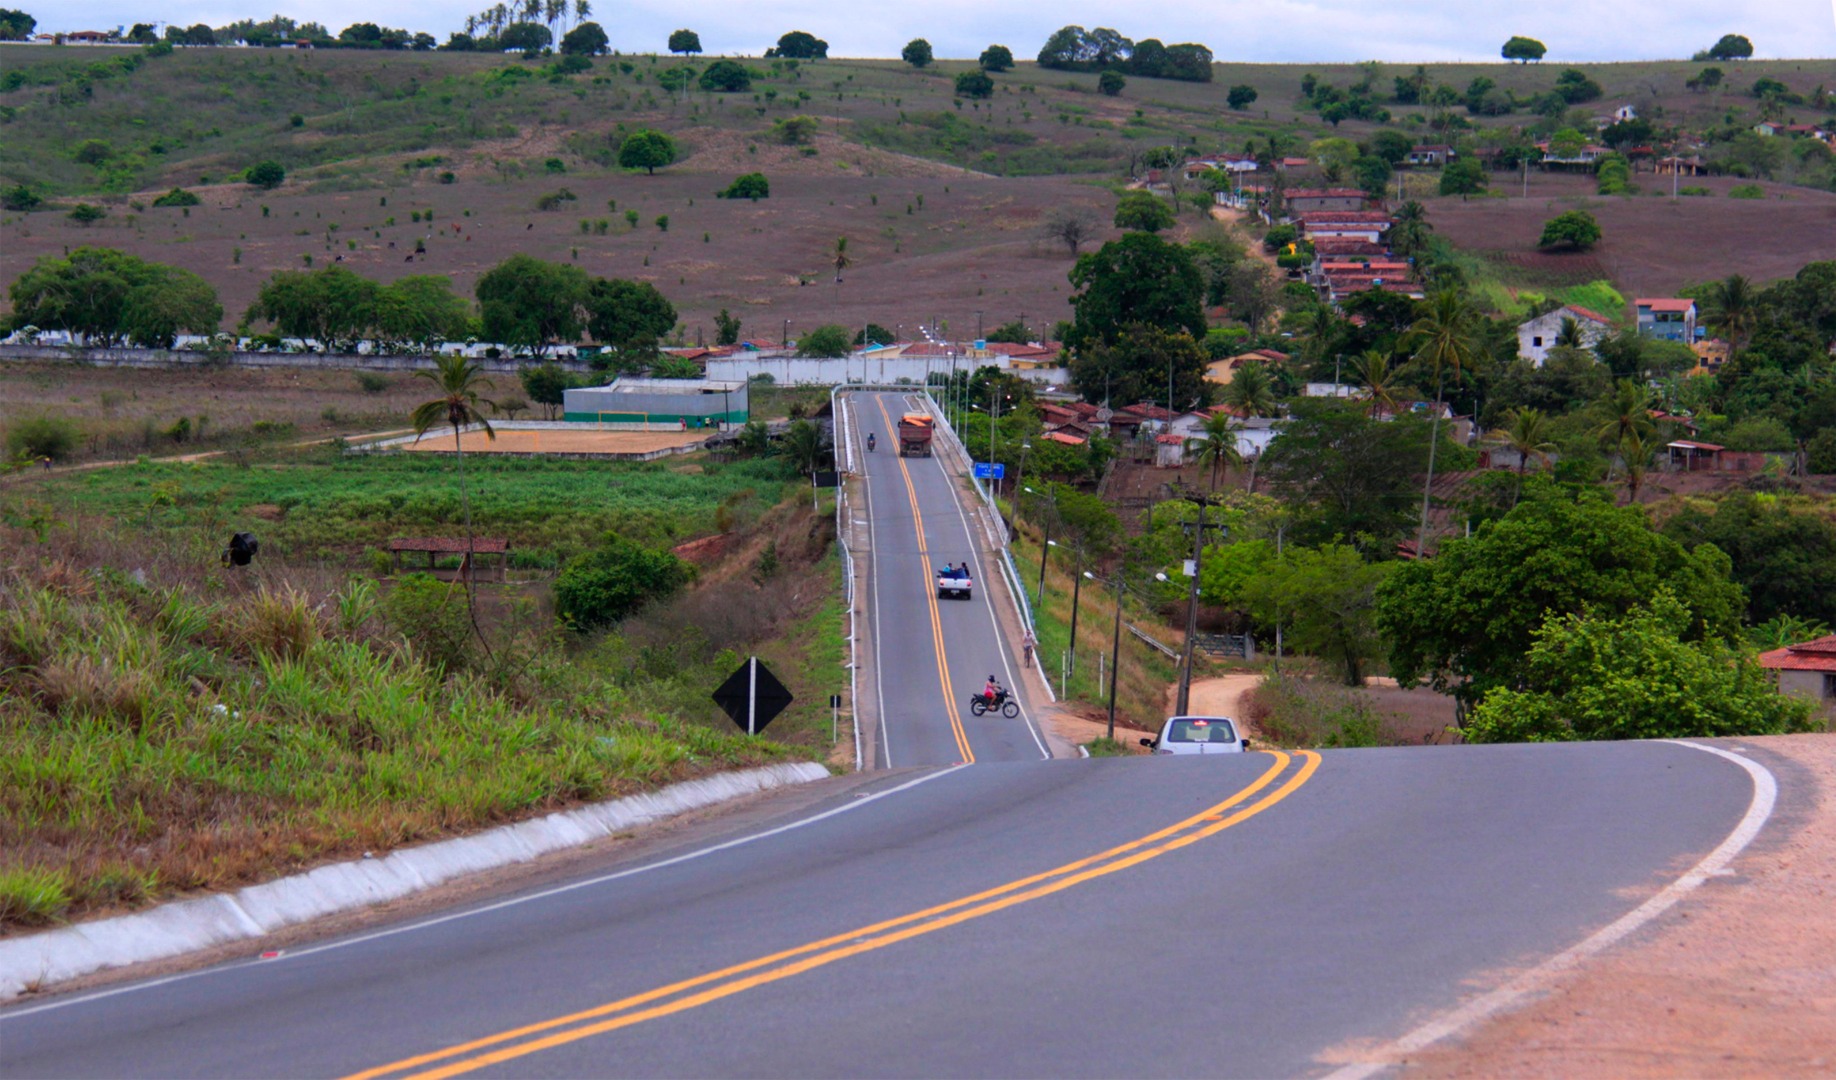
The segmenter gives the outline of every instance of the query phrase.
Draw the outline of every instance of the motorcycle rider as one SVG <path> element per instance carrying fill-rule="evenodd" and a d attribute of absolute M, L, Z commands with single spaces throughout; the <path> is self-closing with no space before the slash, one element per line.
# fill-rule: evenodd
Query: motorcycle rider
<path fill-rule="evenodd" d="M 988 678 L 983 690 L 983 696 L 988 707 L 993 708 L 999 696 L 1004 693 L 992 674 Z"/>
<path fill-rule="evenodd" d="M 876 444 L 875 434 L 870 432 L 867 438 L 867 447 L 870 453 L 874 451 Z"/>

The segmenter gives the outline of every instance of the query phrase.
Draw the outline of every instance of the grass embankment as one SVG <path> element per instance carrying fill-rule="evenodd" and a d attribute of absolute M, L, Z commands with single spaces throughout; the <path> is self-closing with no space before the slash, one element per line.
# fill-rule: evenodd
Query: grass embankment
<path fill-rule="evenodd" d="M 1114 586 L 1102 581 L 1083 580 L 1081 589 L 1076 589 L 1076 569 L 1063 548 L 1054 548 L 1047 568 L 1043 605 L 1034 604 L 1039 655 L 1062 702 L 1107 713 L 1116 606 Z M 1130 623 L 1169 647 L 1179 649 L 1184 632 L 1164 625 L 1156 614 L 1141 604 L 1139 597 L 1131 593 L 1125 602 L 1121 638 L 1121 674 L 1116 686 L 1117 720 L 1145 730 L 1157 730 L 1164 718 L 1165 689 L 1178 679 L 1178 663 L 1127 632 Z M 1040 538 L 1023 529 L 1013 544 L 1014 558 L 1030 602 L 1038 596 Z M 1074 596 L 1077 602 L 1078 636 L 1075 669 L 1066 680 L 1064 660 L 1071 647 L 1070 630 Z M 1101 575 L 1101 567 L 1085 567 Z"/>
<path fill-rule="evenodd" d="M 495 461 L 469 463 L 476 515 L 554 555 L 608 527 L 650 540 L 716 535 L 721 552 L 703 560 L 698 584 L 602 633 L 574 634 L 554 624 L 546 581 L 480 586 L 479 609 L 490 652 L 471 639 L 462 591 L 419 577 L 378 583 L 362 571 L 368 539 L 396 532 L 457 532 L 430 500 L 453 491 L 449 461 L 304 453 L 273 467 L 139 465 L 55 478 L 0 506 L 0 546 L 10 554 L 0 573 L 0 928 L 30 925 L 191 889 L 234 886 L 331 858 L 446 835 L 731 767 L 830 752 L 827 697 L 845 684 L 831 527 L 777 461 L 652 466 Z M 762 740 L 741 737 L 707 696 L 749 652 L 766 659 L 799 699 Z M 224 532 L 278 496 L 289 503 L 253 567 L 229 572 L 215 562 Z"/>

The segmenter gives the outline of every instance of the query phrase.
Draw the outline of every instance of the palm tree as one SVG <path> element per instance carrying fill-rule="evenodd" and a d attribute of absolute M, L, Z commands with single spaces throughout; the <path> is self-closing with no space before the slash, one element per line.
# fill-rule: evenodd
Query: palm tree
<path fill-rule="evenodd" d="M 1656 428 L 1650 416 L 1651 395 L 1647 388 L 1632 380 L 1621 380 L 1616 385 L 1613 395 L 1604 402 L 1609 415 L 1591 433 L 1604 446 L 1612 447 L 1628 435 L 1634 434 L 1648 438 Z"/>
<path fill-rule="evenodd" d="M 460 355 L 436 357 L 437 369 L 416 371 L 416 375 L 434 383 L 439 395 L 416 407 L 409 418 L 418 440 L 432 428 L 444 422 L 453 428 L 467 547 L 464 569 L 468 609 L 474 629 L 483 643 L 484 638 L 477 625 L 474 592 L 475 539 L 463 469 L 462 430 L 473 423 L 480 426 L 490 440 L 496 436 L 481 407 L 497 408 L 495 403 L 480 396 L 480 390 L 494 386 L 479 367 Z"/>
<path fill-rule="evenodd" d="M 1488 434 L 1486 441 L 1517 453 L 1520 459 L 1517 469 L 1520 477 L 1524 474 L 1530 461 L 1534 459 L 1541 468 L 1549 462 L 1549 453 L 1556 445 L 1547 439 L 1548 418 L 1541 410 L 1530 407 L 1508 409 L 1505 415 L 1505 426 Z"/>
<path fill-rule="evenodd" d="M 574 0 L 573 6 L 574 20 L 577 26 L 589 19 L 593 12 L 590 0 Z"/>
<path fill-rule="evenodd" d="M 1652 458 L 1658 447 L 1658 439 L 1651 434 L 1632 431 L 1623 435 L 1619 441 L 1619 454 L 1625 471 L 1629 504 L 1636 504 L 1643 479 L 1648 470 Z"/>
<path fill-rule="evenodd" d="M 1481 317 L 1469 299 L 1455 289 L 1442 289 L 1432 294 L 1426 302 L 1426 310 L 1410 328 L 1409 334 L 1417 342 L 1416 358 L 1430 365 L 1437 375 L 1435 407 L 1431 422 L 1431 439 L 1416 552 L 1419 557 L 1424 555 L 1431 490 L 1446 377 L 1451 372 L 1456 383 L 1477 359 Z"/>
<path fill-rule="evenodd" d="M 1401 410 L 1396 393 L 1396 370 L 1391 361 L 1391 355 L 1377 349 L 1366 350 L 1352 361 L 1352 372 L 1365 386 L 1370 402 L 1370 414 L 1374 419 L 1382 410 L 1394 415 Z"/>
<path fill-rule="evenodd" d="M 1245 364 L 1236 371 L 1223 393 L 1224 403 L 1240 409 L 1248 416 L 1254 417 L 1268 415 L 1274 411 L 1275 401 L 1272 381 L 1265 366 L 1257 361 Z"/>
<path fill-rule="evenodd" d="M 1585 347 L 1580 325 L 1576 318 L 1565 316 L 1560 323 L 1558 331 L 1553 342 L 1554 346 L 1580 349 Z"/>
<path fill-rule="evenodd" d="M 1195 461 L 1210 469 L 1211 491 L 1215 494 L 1221 475 L 1228 466 L 1241 466 L 1242 459 L 1238 449 L 1233 418 L 1227 414 L 1219 413 L 1208 418 L 1201 428 L 1202 436 L 1187 440 L 1187 450 L 1196 449 Z"/>
<path fill-rule="evenodd" d="M 1433 226 L 1428 222 L 1426 208 L 1419 201 L 1411 200 L 1404 203 L 1397 211 L 1394 217 L 1395 223 L 1388 234 L 1391 248 L 1397 255 L 1405 257 L 1417 256 L 1426 248 Z"/>
<path fill-rule="evenodd" d="M 847 237 L 841 237 L 837 239 L 832 260 L 835 270 L 835 283 L 841 283 L 843 279 L 843 272 L 853 262 L 847 254 Z"/>
<path fill-rule="evenodd" d="M 822 453 L 822 439 L 820 429 L 808 420 L 799 419 L 791 424 L 783 437 L 782 448 L 800 475 L 813 476 L 821 463 Z"/>
<path fill-rule="evenodd" d="M 1732 363 L 1736 355 L 1754 328 L 1757 316 L 1756 296 L 1751 284 L 1743 275 L 1735 274 L 1714 285 L 1708 297 L 1708 325 L 1729 343 L 1729 362 Z"/>

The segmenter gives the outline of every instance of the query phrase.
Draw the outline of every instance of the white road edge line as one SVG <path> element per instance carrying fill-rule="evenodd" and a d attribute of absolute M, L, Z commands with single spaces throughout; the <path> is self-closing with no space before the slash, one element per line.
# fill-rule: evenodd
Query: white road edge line
<path fill-rule="evenodd" d="M 977 564 L 977 571 L 985 584 L 989 579 L 981 551 L 977 547 L 954 479 L 940 461 L 932 457 L 943 476 L 957 511 L 957 520 L 963 530 L 966 542 Z M 1052 755 L 1042 738 L 1020 691 L 1020 682 L 1015 678 L 1008 660 L 1008 651 L 1004 647 L 1000 652 L 1001 665 L 1009 686 L 1014 688 L 1014 696 L 1021 704 L 1023 722 L 1044 760 L 1050 760 Z M 1006 644 L 987 589 L 978 589 L 984 602 L 995 641 Z M 969 457 L 964 446 L 964 456 Z"/>
<path fill-rule="evenodd" d="M 880 732 L 878 751 L 884 768 L 891 769 L 893 765 L 884 696 L 884 667 L 882 655 L 883 636 L 880 615 L 880 562 L 877 549 L 877 532 L 874 522 L 872 487 L 872 475 L 863 464 L 863 507 L 866 512 L 869 537 L 868 551 L 871 573 L 870 585 L 873 623 L 874 681 L 879 714 L 878 721 Z M 851 394 L 844 398 L 852 420 L 854 405 Z M 897 452 L 897 433 L 893 432 L 893 445 Z"/>
<path fill-rule="evenodd" d="M 1703 882 L 1719 873 L 1753 841 L 1771 816 L 1777 800 L 1777 779 L 1761 764 L 1721 748 L 1685 740 L 1661 740 L 1715 755 L 1738 765 L 1749 774 L 1754 788 L 1748 809 L 1736 828 L 1694 867 L 1639 906 L 1572 947 L 1508 982 L 1414 1029 L 1373 1054 L 1372 1059 L 1348 1064 L 1326 1075 L 1326 1080 L 1362 1080 L 1400 1064 L 1399 1059 L 1517 1006 L 1593 956 L 1609 948 L 1670 909 Z"/>
<path fill-rule="evenodd" d="M 276 959 L 226 963 L 158 979 L 118 987 L 23 1008 L 0 1009 L 0 1025 L 9 1020 L 210 975 L 261 965 L 272 965 L 437 926 L 587 888 L 684 863 L 796 830 L 947 776 L 967 766 L 953 764 L 884 790 L 872 793 L 823 812 L 763 831 L 647 864 L 462 911 L 299 950 L 288 950 Z"/>

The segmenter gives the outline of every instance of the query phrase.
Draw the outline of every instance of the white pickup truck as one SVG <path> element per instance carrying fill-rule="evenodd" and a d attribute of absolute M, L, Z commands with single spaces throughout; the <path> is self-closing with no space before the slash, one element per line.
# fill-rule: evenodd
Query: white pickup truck
<path fill-rule="evenodd" d="M 973 582 L 965 563 L 956 567 L 947 564 L 938 571 L 936 579 L 936 593 L 938 598 L 954 597 L 961 599 L 968 599 L 972 598 Z"/>

